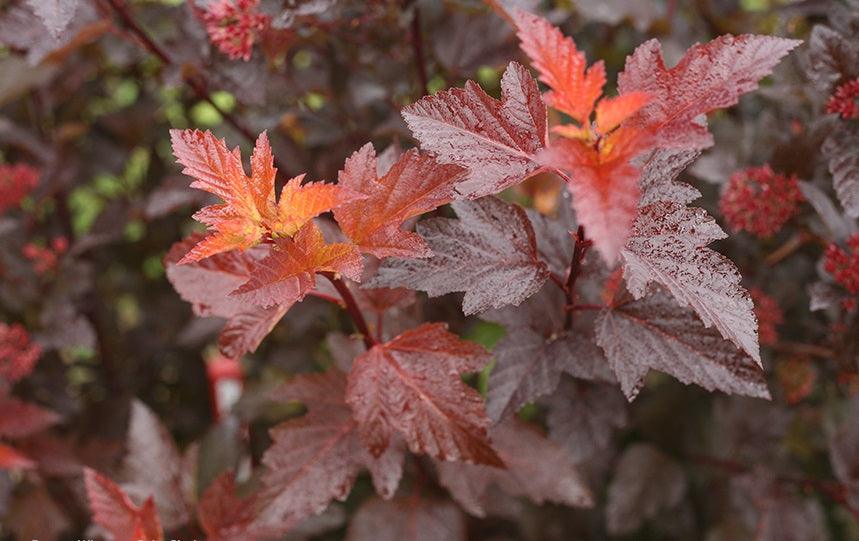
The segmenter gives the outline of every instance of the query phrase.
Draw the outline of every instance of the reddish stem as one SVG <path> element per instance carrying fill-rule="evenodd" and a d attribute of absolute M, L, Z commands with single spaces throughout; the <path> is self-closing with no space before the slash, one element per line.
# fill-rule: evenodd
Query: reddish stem
<path fill-rule="evenodd" d="M 343 300 L 339 298 L 329 295 L 320 292 L 315 290 L 311 290 L 308 294 L 309 296 L 313 296 L 332 303 L 337 305 L 345 309 L 345 304 Z"/>
<path fill-rule="evenodd" d="M 573 311 L 588 311 L 601 310 L 606 307 L 602 305 L 592 304 L 577 304 L 573 307 Z"/>
<path fill-rule="evenodd" d="M 577 279 L 581 272 L 583 260 L 592 243 L 591 241 L 586 239 L 584 227 L 580 224 L 574 237 L 575 243 L 565 290 L 567 298 L 565 329 L 570 330 L 573 324 L 573 315 L 576 308 L 575 303 L 575 287 Z"/>
<path fill-rule="evenodd" d="M 424 96 L 429 95 L 429 82 L 426 67 L 425 57 L 423 51 L 423 41 L 421 32 L 420 11 L 416 5 L 413 10 L 413 16 L 411 24 L 411 41 L 414 52 L 414 59 L 420 82 Z"/>
<path fill-rule="evenodd" d="M 365 319 L 358 305 L 345 282 L 333 273 L 329 272 L 320 273 L 329 280 L 341 296 L 345 304 L 345 309 L 350 316 L 357 330 L 362 336 L 363 342 L 368 350 L 375 346 L 377 343 L 370 331 Z"/>
<path fill-rule="evenodd" d="M 549 276 L 550 280 L 559 288 L 566 293 L 566 286 L 563 279 L 559 276 L 553 272 Z"/>

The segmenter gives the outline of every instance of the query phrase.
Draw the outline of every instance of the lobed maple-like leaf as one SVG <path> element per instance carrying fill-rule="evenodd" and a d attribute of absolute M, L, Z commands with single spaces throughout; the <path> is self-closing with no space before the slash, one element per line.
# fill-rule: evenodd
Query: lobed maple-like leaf
<path fill-rule="evenodd" d="M 368 283 L 369 287 L 402 287 L 425 291 L 431 298 L 458 291 L 465 292 L 462 309 L 468 315 L 510 304 L 517 305 L 535 293 L 549 277 L 547 266 L 538 257 L 535 234 L 527 215 L 522 208 L 493 197 L 485 197 L 475 201 L 458 201 L 451 204 L 459 219 L 433 218 L 418 223 L 417 232 L 432 250 L 432 256 L 425 259 L 389 259 L 383 262 L 374 278 Z"/>
<path fill-rule="evenodd" d="M 311 222 L 306 225 L 292 238 L 277 239 L 266 257 L 252 262 L 250 267 L 248 280 L 230 294 L 241 301 L 258 305 L 265 308 L 277 305 L 289 306 L 301 301 L 316 284 L 315 274 L 321 272 L 339 273 L 355 281 L 361 280 L 362 259 L 358 250 L 354 245 L 346 243 L 337 243 L 327 244 L 319 227 Z"/>
<path fill-rule="evenodd" d="M 693 150 L 659 149 L 642 156 L 641 173 L 639 183 L 641 190 L 641 196 L 638 203 L 638 207 L 644 207 L 659 201 L 669 201 L 684 205 L 689 203 L 701 197 L 701 192 L 687 183 L 676 181 L 679 175 L 699 157 L 701 151 Z"/>
<path fill-rule="evenodd" d="M 636 444 L 626 449 L 621 457 L 608 490 L 608 499 L 606 509 L 607 530 L 614 535 L 629 533 L 637 529 L 645 520 L 654 518 L 658 512 L 672 508 L 681 502 L 687 490 L 687 480 L 681 466 L 649 444 Z"/>
<path fill-rule="evenodd" d="M 613 376 L 605 358 L 594 342 L 592 324 L 588 325 L 581 317 L 575 329 L 565 329 L 564 295 L 553 286 L 548 286 L 517 309 L 508 308 L 483 314 L 482 318 L 503 325 L 507 333 L 496 345 L 493 351 L 495 363 L 489 377 L 486 409 L 491 419 L 496 422 L 514 413 L 527 403 L 554 390 L 564 372 L 580 378 L 613 381 Z"/>
<path fill-rule="evenodd" d="M 27 0 L 27 3 L 33 11 L 43 22 L 45 26 L 55 38 L 58 38 L 69 24 L 74 16 L 80 2 L 80 0 Z"/>
<path fill-rule="evenodd" d="M 261 245 L 245 252 L 233 251 L 215 255 L 197 262 L 181 265 L 177 264 L 192 246 L 197 244 L 203 236 L 195 234 L 173 245 L 164 260 L 167 277 L 182 299 L 190 303 L 195 314 L 201 317 L 220 317 L 227 320 L 219 339 L 220 350 L 227 357 L 236 358 L 255 350 L 264 338 L 290 308 L 291 304 L 278 305 L 266 308 L 243 302 L 230 294 L 250 279 L 251 270 L 256 262 L 267 257 L 271 246 Z"/>
<path fill-rule="evenodd" d="M 114 541 L 138 541 L 142 539 L 154 541 L 163 541 L 163 534 L 154 501 L 151 497 L 145 501 L 143 505 L 139 507 L 110 479 L 89 468 L 84 468 L 84 474 L 85 484 L 93 521 L 113 536 Z"/>
<path fill-rule="evenodd" d="M 401 434 L 414 453 L 423 453 L 442 460 L 455 460 L 499 466 L 504 464 L 489 444 L 486 429 L 489 424 L 480 395 L 461 380 L 460 374 L 479 371 L 489 362 L 489 354 L 479 345 L 461 340 L 446 330 L 446 324 L 428 324 L 406 331 L 385 344 L 378 344 L 355 360 L 350 373 L 346 399 L 359 423 L 359 433 L 371 452 L 378 457 L 397 433 Z"/>
<path fill-rule="evenodd" d="M 151 496 L 155 503 L 163 528 L 170 530 L 186 524 L 192 516 L 190 508 L 184 497 L 182 483 L 186 474 L 182 457 L 172 437 L 153 412 L 139 400 L 134 400 L 132 404 L 126 441 L 126 454 L 123 461 L 122 475 L 123 479 L 122 488 L 130 497 L 142 500 Z"/>
<path fill-rule="evenodd" d="M 585 55 L 579 51 L 571 38 L 563 35 L 561 31 L 545 19 L 522 10 L 515 10 L 514 17 L 518 36 L 521 42 L 521 48 L 529 57 L 533 67 L 540 73 L 540 79 L 552 89 L 544 95 L 546 102 L 552 107 L 568 115 L 581 124 L 588 124 L 597 99 L 601 96 L 606 80 L 604 64 L 601 60 L 587 68 Z"/>
<path fill-rule="evenodd" d="M 302 184 L 303 175 L 290 179 L 282 189 L 279 201 L 275 201 L 275 185 L 276 169 L 267 135 L 264 131 L 257 140 L 251 160 L 251 177 L 246 176 L 238 147 L 229 150 L 224 140 L 218 139 L 209 131 L 189 130 L 170 130 L 173 150 L 178 162 L 184 166 L 183 173 L 195 179 L 191 186 L 211 193 L 221 198 L 225 203 L 204 207 L 193 216 L 214 231 L 203 239 L 180 260 L 180 264 L 197 261 L 215 254 L 237 249 L 245 250 L 256 245 L 267 235 L 276 238 L 293 236 L 313 218 L 343 202 L 345 194 L 338 186 L 321 182 Z"/>
<path fill-rule="evenodd" d="M 336 369 L 330 369 L 326 373 L 299 376 L 280 387 L 274 394 L 280 400 L 302 402 L 309 410 L 305 416 L 282 423 L 271 430 L 272 444 L 263 457 L 263 464 L 267 467 L 261 478 L 265 486 L 260 497 L 259 512 L 253 523 L 253 528 L 275 529 L 278 525 L 322 512 L 333 499 L 346 499 L 359 472 L 367 468 L 371 472 L 377 492 L 385 498 L 393 496 L 402 474 L 403 454 L 401 447 L 394 442 L 384 451 L 371 456 L 358 435 L 358 424 L 344 398 L 346 391 L 346 375 Z"/>
<path fill-rule="evenodd" d="M 784 56 L 799 45 L 802 41 L 769 36 L 747 35 L 723 35 L 703 45 L 697 44 L 690 47 L 677 65 L 669 69 L 665 66 L 660 43 L 653 39 L 642 44 L 627 58 L 624 71 L 618 75 L 618 89 L 622 95 L 634 92 L 645 92 L 652 99 L 632 120 L 631 124 L 652 130 L 658 147 L 685 148 L 705 148 L 713 144 L 713 139 L 701 117 L 711 111 L 736 104 L 740 96 L 757 88 L 759 80 L 768 75 Z"/>
<path fill-rule="evenodd" d="M 724 336 L 746 352 L 760 365 L 760 356 L 753 302 L 747 291 L 740 284 L 741 276 L 735 265 L 726 257 L 706 247 L 710 242 L 727 236 L 711 217 L 703 210 L 668 201 L 660 201 L 640 209 L 629 240 L 623 250 L 624 275 L 628 288 L 636 298 L 644 297 L 649 283 L 656 282 L 663 285 L 681 304 L 692 307 L 706 326 L 713 326 Z"/>
<path fill-rule="evenodd" d="M 277 536 L 279 532 L 273 532 L 253 531 L 252 525 L 257 514 L 259 501 L 255 494 L 242 498 L 236 493 L 235 477 L 233 471 L 227 471 L 218 476 L 206 489 L 200 497 L 197 507 L 197 517 L 200 525 L 209 541 L 230 541 L 236 539 L 251 541 L 260 538 L 262 534 L 268 533 L 273 537 Z"/>
<path fill-rule="evenodd" d="M 568 230 L 575 229 L 571 215 L 571 209 L 566 207 L 559 209 L 559 216 L 555 218 L 550 218 L 533 209 L 525 209 L 535 234 L 537 245 L 537 251 L 541 260 L 548 266 L 549 270 L 559 275 L 563 275 L 567 272 L 573 252 L 573 242 Z"/>
<path fill-rule="evenodd" d="M 444 91 L 426 97 L 402 110 L 403 117 L 423 149 L 435 153 L 441 162 L 459 165 L 467 170 L 467 175 L 456 184 L 457 194 L 474 199 L 496 193 L 523 180 L 541 167 L 535 158 L 537 152 L 547 145 L 547 113 L 536 82 L 522 65 L 514 62 L 509 64 L 501 80 L 501 100 L 496 100 L 488 95 L 474 81 L 468 81 L 463 88 Z"/>
<path fill-rule="evenodd" d="M 467 537 L 467 526 L 464 514 L 453 502 L 442 500 L 432 500 L 421 498 L 417 494 L 407 497 L 399 497 L 390 501 L 384 501 L 377 498 L 369 499 L 360 506 L 350 521 L 346 537 L 346 541 L 465 541 Z"/>
<path fill-rule="evenodd" d="M 453 498 L 468 512 L 479 517 L 484 517 L 490 500 L 494 495 L 491 489 L 496 485 L 509 495 L 526 497 L 538 505 L 549 502 L 578 507 L 591 507 L 594 503 L 593 498 L 566 450 L 549 441 L 535 428 L 514 418 L 491 428 L 490 434 L 495 448 L 505 465 L 505 469 L 494 468 L 482 465 L 447 462 L 437 462 L 439 482 L 449 490 Z"/>
<path fill-rule="evenodd" d="M 650 369 L 655 369 L 669 374 L 686 384 L 694 383 L 708 390 L 720 390 L 724 392 L 769 399 L 769 393 L 758 361 L 744 353 L 722 338 L 715 329 L 707 328 L 691 310 L 681 307 L 662 291 L 656 291 L 638 300 L 628 302 L 603 310 L 596 321 L 596 341 L 605 352 L 608 362 L 615 373 L 627 398 L 631 400 L 637 396 Z"/>
<path fill-rule="evenodd" d="M 608 448 L 615 429 L 622 428 L 628 423 L 627 404 L 623 395 L 616 386 L 602 383 L 588 383 L 565 378 L 554 393 L 544 401 L 549 410 L 546 419 L 550 439 L 564 446 L 574 463 L 580 463 L 594 456 Z"/>
<path fill-rule="evenodd" d="M 397 256 L 402 257 L 425 257 L 430 255 L 425 243 L 414 233 L 400 230 L 405 221 L 450 202 L 454 194 L 454 186 L 461 177 L 462 169 L 457 166 L 440 164 L 433 156 L 412 149 L 402 154 L 386 173 L 379 175 L 375 150 L 369 143 L 348 157 L 339 175 L 339 185 L 357 195 L 334 209 L 334 216 L 342 231 L 364 252 L 379 257 Z"/>
<path fill-rule="evenodd" d="M 828 161 L 828 168 L 833 177 L 833 183 L 837 196 L 847 215 L 853 218 L 859 218 L 859 154 L 857 150 L 859 146 L 859 128 L 852 125 L 839 126 L 839 127 L 826 138 L 821 150 L 823 155 Z"/>
<path fill-rule="evenodd" d="M 22 401 L 11 396 L 0 393 L 0 437 L 5 437 L 13 439 L 26 437 L 41 431 L 57 423 L 60 419 L 59 415 L 38 405 Z"/>
<path fill-rule="evenodd" d="M 859 45 L 855 40 L 828 26 L 819 24 L 814 26 L 809 39 L 807 72 L 812 82 L 822 91 L 827 94 L 831 93 L 835 86 L 843 82 L 859 77 Z"/>

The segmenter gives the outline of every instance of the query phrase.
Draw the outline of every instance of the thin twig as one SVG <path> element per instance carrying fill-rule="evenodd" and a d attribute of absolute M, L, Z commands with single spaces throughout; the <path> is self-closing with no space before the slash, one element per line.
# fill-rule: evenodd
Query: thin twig
<path fill-rule="evenodd" d="M 786 476 L 775 476 L 776 483 L 793 485 L 805 490 L 812 490 L 829 498 L 834 502 L 843 506 L 859 518 L 859 509 L 852 508 L 847 498 L 847 491 L 845 486 L 836 480 L 827 480 L 804 477 Z M 699 454 L 692 454 L 687 457 L 696 463 L 725 471 L 733 475 L 737 475 L 750 472 L 752 468 L 744 464 L 731 460 Z"/>
<path fill-rule="evenodd" d="M 575 308 L 575 287 L 577 279 L 581 272 L 583 260 L 592 242 L 586 239 L 585 234 L 584 226 L 579 225 L 574 237 L 574 248 L 565 290 L 567 297 L 567 302 L 565 324 L 565 329 L 570 330 L 573 324 L 573 316 Z"/>
<path fill-rule="evenodd" d="M 413 9 L 413 15 L 411 25 L 411 42 L 414 53 L 414 59 L 419 78 L 424 96 L 429 95 L 429 82 L 426 67 L 425 57 L 423 51 L 423 42 L 421 30 L 420 13 L 420 8 L 416 5 Z"/>
<path fill-rule="evenodd" d="M 337 277 L 334 273 L 328 272 L 320 273 L 329 280 L 341 296 L 345 304 L 345 308 L 357 330 L 362 336 L 363 342 L 368 350 L 375 346 L 377 343 L 370 331 L 365 319 L 351 292 L 348 287 L 342 279 Z"/>
<path fill-rule="evenodd" d="M 566 293 L 566 285 L 563 279 L 555 273 L 551 272 L 549 276 L 550 280 L 563 291 Z"/>
<path fill-rule="evenodd" d="M 827 359 L 836 359 L 836 353 L 832 349 L 821 346 L 796 342 L 786 341 L 780 341 L 770 346 L 773 349 L 780 352 L 801 355 L 805 355 Z"/>

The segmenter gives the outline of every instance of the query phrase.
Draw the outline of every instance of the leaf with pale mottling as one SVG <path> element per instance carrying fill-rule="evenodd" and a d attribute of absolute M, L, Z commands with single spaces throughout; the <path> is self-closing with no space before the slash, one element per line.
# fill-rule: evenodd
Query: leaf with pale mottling
<path fill-rule="evenodd" d="M 735 105 L 741 95 L 757 89 L 759 80 L 768 75 L 784 56 L 799 45 L 802 41 L 771 36 L 745 35 L 724 35 L 702 45 L 698 44 L 691 46 L 676 66 L 669 68 L 665 66 L 660 43 L 654 38 L 642 44 L 627 58 L 624 71 L 618 75 L 619 93 L 646 92 L 652 100 L 631 120 L 631 124 L 652 130 L 657 138 L 657 146 L 675 148 L 706 148 L 713 144 L 712 136 L 700 117 L 711 111 Z"/>
<path fill-rule="evenodd" d="M 390 259 L 383 262 L 374 278 L 368 283 L 368 287 L 403 287 L 424 291 L 433 297 L 464 290 L 463 312 L 468 315 L 510 304 L 517 305 L 537 291 L 549 276 L 547 266 L 538 258 L 535 234 L 527 215 L 519 206 L 506 203 L 494 197 L 485 197 L 473 202 L 461 201 L 452 203 L 458 219 L 438 218 L 421 221 L 416 230 L 432 250 L 433 256 L 425 259 Z"/>
<path fill-rule="evenodd" d="M 757 332 L 757 321 L 753 311 L 753 303 L 747 291 L 740 285 L 741 276 L 735 265 L 729 259 L 706 246 L 711 242 L 728 236 L 704 210 L 668 201 L 660 201 L 640 209 L 629 240 L 621 253 L 624 263 L 624 275 L 629 289 L 637 299 L 643 297 L 650 282 L 660 283 L 683 305 L 692 307 L 706 326 L 714 326 L 722 335 L 744 350 L 760 365 L 760 356 Z"/>
<path fill-rule="evenodd" d="M 496 193 L 523 180 L 539 168 L 534 156 L 547 143 L 547 112 L 536 83 L 524 67 L 514 62 L 509 65 L 501 80 L 501 101 L 490 97 L 474 81 L 468 81 L 463 89 L 452 89 L 429 96 L 403 109 L 403 117 L 423 149 L 435 153 L 442 162 L 459 165 L 467 170 L 467 175 L 457 183 L 456 190 L 460 195 L 475 198 Z"/>
<path fill-rule="evenodd" d="M 770 398 L 762 371 L 756 360 L 752 358 L 721 337 L 715 329 L 705 327 L 692 311 L 680 306 L 662 291 L 656 291 L 642 298 L 603 310 L 598 317 L 596 324 L 596 341 L 605 352 L 608 362 L 617 376 L 623 391 L 629 400 L 634 399 L 643 385 L 645 377 L 651 368 L 664 372 L 687 384 L 696 384 L 706 389 L 761 398 Z"/>

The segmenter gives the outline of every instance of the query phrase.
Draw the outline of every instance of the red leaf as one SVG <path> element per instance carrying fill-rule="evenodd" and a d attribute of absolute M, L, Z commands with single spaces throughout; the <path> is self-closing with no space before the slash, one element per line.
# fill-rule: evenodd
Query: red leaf
<path fill-rule="evenodd" d="M 114 541 L 138 541 L 142 539 L 156 541 L 163 541 L 163 534 L 154 501 L 151 497 L 145 501 L 142 507 L 137 507 L 126 494 L 110 479 L 89 468 L 85 468 L 84 473 L 87 494 L 94 522 L 102 527 L 113 536 Z"/>
<path fill-rule="evenodd" d="M 33 404 L 24 402 L 10 396 L 0 396 L 0 437 L 6 437 L 14 439 L 28 436 L 51 426 L 59 421 L 60 416 L 54 412 Z"/>
<path fill-rule="evenodd" d="M 516 63 L 510 63 L 501 80 L 501 101 L 489 97 L 474 81 L 468 81 L 463 89 L 453 89 L 428 96 L 402 110 L 403 116 L 422 148 L 436 154 L 442 162 L 455 164 L 467 168 L 467 176 L 456 185 L 456 192 L 472 199 L 496 193 L 523 180 L 540 167 L 534 155 L 547 144 L 547 114 L 536 83 L 524 67 Z"/>
<path fill-rule="evenodd" d="M 346 541 L 465 541 L 467 537 L 467 527 L 465 517 L 459 508 L 451 502 L 422 499 L 416 495 L 409 497 L 402 497 L 387 502 L 377 499 L 369 499 L 358 509 L 350 522 L 346 537 Z"/>
<path fill-rule="evenodd" d="M 540 74 L 540 80 L 553 89 L 545 95 L 546 102 L 552 107 L 567 114 L 581 124 L 587 125 L 594 106 L 601 93 L 606 80 L 603 62 L 599 61 L 586 70 L 586 60 L 584 54 L 579 51 L 571 38 L 563 35 L 560 30 L 543 18 L 518 9 L 514 16 L 522 49 L 529 57 L 533 66 Z"/>
<path fill-rule="evenodd" d="M 802 41 L 768 36 L 744 35 L 738 36 L 724 35 L 703 45 L 697 44 L 691 47 L 675 67 L 667 70 L 662 57 L 661 45 L 654 38 L 639 46 L 627 59 L 625 68 L 618 78 L 619 93 L 646 92 L 652 100 L 631 120 L 633 125 L 648 128 L 654 132 L 657 146 L 680 148 L 704 148 L 713 145 L 712 137 L 698 117 L 716 109 L 728 107 L 737 103 L 740 95 L 756 89 L 760 79 L 769 74 L 782 58 Z"/>
<path fill-rule="evenodd" d="M 540 154 L 541 162 L 554 168 L 569 172 L 568 187 L 573 195 L 572 206 L 580 223 L 585 227 L 588 236 L 605 261 L 610 265 L 614 263 L 628 236 L 634 219 L 639 198 L 638 180 L 640 172 L 628 162 L 643 149 L 644 139 L 622 128 L 609 135 L 631 135 L 636 140 L 622 141 L 611 150 L 611 155 L 603 155 L 581 141 L 573 139 L 561 139 Z"/>
<path fill-rule="evenodd" d="M 566 450 L 547 440 L 538 430 L 516 419 L 511 420 L 496 426 L 490 432 L 497 452 L 506 465 L 506 469 L 449 462 L 437 463 L 440 483 L 450 490 L 452 497 L 469 512 L 480 517 L 485 516 L 488 503 L 494 495 L 490 488 L 496 484 L 506 493 L 516 496 L 525 496 L 539 506 L 547 501 L 577 507 L 591 507 L 594 503 L 593 498 Z"/>
<path fill-rule="evenodd" d="M 362 262 L 361 255 L 354 245 L 343 243 L 326 244 L 321 231 L 314 223 L 307 223 L 293 239 L 277 239 L 266 257 L 251 264 L 248 280 L 231 294 L 243 302 L 248 302 L 264 307 L 278 305 L 289 306 L 301 301 L 308 292 L 316 286 L 315 274 L 319 272 L 340 273 L 358 282 L 361 278 Z"/>
<path fill-rule="evenodd" d="M 209 541 L 231 541 L 239 538 L 245 541 L 251 541 L 258 538 L 260 533 L 252 531 L 251 526 L 258 512 L 259 499 L 252 495 L 242 499 L 236 492 L 234 473 L 228 470 L 216 478 L 202 494 L 197 505 L 197 514 L 199 522 Z M 277 536 L 276 532 L 271 534 L 272 538 Z"/>
<path fill-rule="evenodd" d="M 238 148 L 229 151 L 224 140 L 220 140 L 210 133 L 193 130 L 170 130 L 174 153 L 178 162 L 184 166 L 183 173 L 196 179 L 191 186 L 211 193 L 223 199 L 226 204 L 207 206 L 195 214 L 195 219 L 209 226 L 214 232 L 202 240 L 180 260 L 180 264 L 196 261 L 220 253 L 236 249 L 245 250 L 258 244 L 266 234 L 275 237 L 291 237 L 313 218 L 341 203 L 343 194 L 337 185 L 318 182 L 302 185 L 303 175 L 294 178 L 286 183 L 276 203 L 274 189 L 276 170 L 267 136 L 264 132 L 257 140 L 251 162 L 251 177 L 246 176 Z"/>
<path fill-rule="evenodd" d="M 234 251 L 216 255 L 192 264 L 178 265 L 180 258 L 203 237 L 197 233 L 174 245 L 165 257 L 164 262 L 168 279 L 182 298 L 191 303 L 195 314 L 202 317 L 217 316 L 228 320 L 220 335 L 219 346 L 224 355 L 235 358 L 255 349 L 292 305 L 283 305 L 264 308 L 242 302 L 229 294 L 249 280 L 251 270 L 256 262 L 268 255 L 270 247 L 262 245 L 246 252 Z"/>
<path fill-rule="evenodd" d="M 265 487 L 261 494 L 260 512 L 254 522 L 254 528 L 276 529 L 278 525 L 322 512 L 333 499 L 346 499 L 360 470 L 367 469 L 371 471 L 377 492 L 386 498 L 392 496 L 398 485 L 402 470 L 403 454 L 398 445 L 392 445 L 385 453 L 375 457 L 370 455 L 358 436 L 356 422 L 349 407 L 344 401 L 346 378 L 340 370 L 332 369 L 325 373 L 299 376 L 285 384 L 274 393 L 279 400 L 294 400 L 303 402 L 309 412 L 303 417 L 286 421 L 271 431 L 273 443 L 262 458 L 266 468 L 262 478 Z"/>
<path fill-rule="evenodd" d="M 456 460 L 502 466 L 502 461 L 490 446 L 486 433 L 489 422 L 480 395 L 461 381 L 460 374 L 479 371 L 489 362 L 489 354 L 479 345 L 463 341 L 446 330 L 445 324 L 425 324 L 401 334 L 388 343 L 377 345 L 354 361 L 347 390 L 347 401 L 352 408 L 362 438 L 374 455 L 381 455 L 397 431 L 403 436 L 413 452 L 426 454 L 442 460 Z"/>
<path fill-rule="evenodd" d="M 424 259 L 391 259 L 384 261 L 367 287 L 386 286 L 400 286 L 427 292 L 431 298 L 457 291 L 464 291 L 463 312 L 468 315 L 509 304 L 518 304 L 536 292 L 549 277 L 547 266 L 538 257 L 535 235 L 527 214 L 519 206 L 506 203 L 494 197 L 485 197 L 473 202 L 453 202 L 453 207 L 459 219 L 435 218 L 422 221 L 417 225 L 417 231 L 433 251 L 432 257 Z"/>
<path fill-rule="evenodd" d="M 334 209 L 335 217 L 343 232 L 364 252 L 377 256 L 424 257 L 429 255 L 429 251 L 422 239 L 414 233 L 403 231 L 399 228 L 406 220 L 432 210 L 450 201 L 453 196 L 453 187 L 463 172 L 458 166 L 439 164 L 431 155 L 420 153 L 413 149 L 406 152 L 380 177 L 377 172 L 376 155 L 372 144 L 367 144 L 348 158 L 339 176 L 339 185 L 363 197 L 350 200 Z"/>
<path fill-rule="evenodd" d="M 36 463 L 24 455 L 20 453 L 13 448 L 2 443 L 0 443 L 0 470 L 28 469 L 36 467 Z"/>

